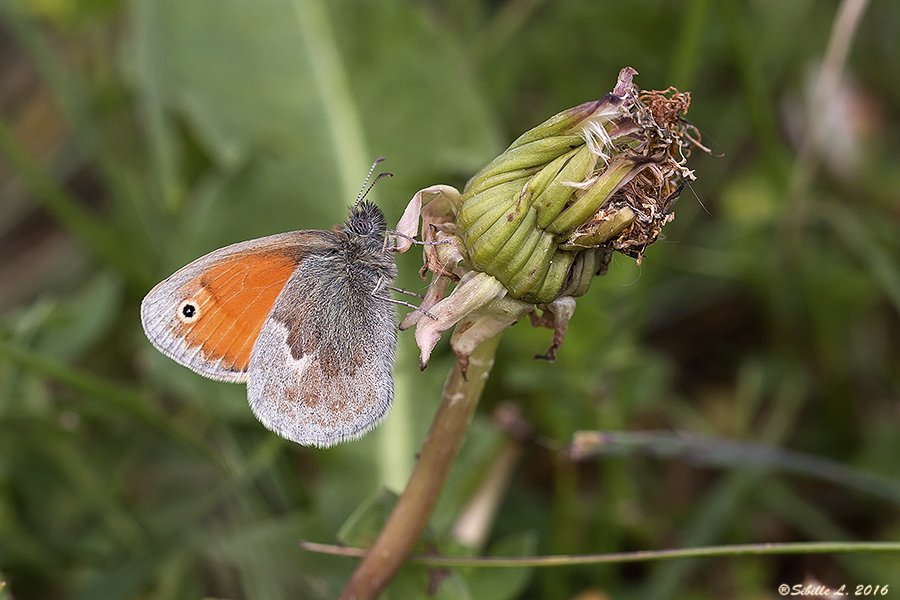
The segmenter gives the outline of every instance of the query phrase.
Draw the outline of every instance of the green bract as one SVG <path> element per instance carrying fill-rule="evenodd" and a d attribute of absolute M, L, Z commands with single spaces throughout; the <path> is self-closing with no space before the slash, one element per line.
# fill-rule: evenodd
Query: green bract
<path fill-rule="evenodd" d="M 546 304 L 561 296 L 577 296 L 586 293 L 592 277 L 605 265 L 610 252 L 617 249 L 639 258 L 644 248 L 656 239 L 663 224 L 672 218 L 667 211 L 683 179 L 692 175 L 683 166 L 681 123 L 676 117 L 687 108 L 690 96 L 674 92 L 670 98 L 657 92 L 641 95 L 631 81 L 635 70 L 627 68 L 621 71 L 615 90 L 601 99 L 564 111 L 519 137 L 509 148 L 472 178 L 455 204 L 457 232 L 470 267 L 493 276 L 505 286 L 509 297 L 536 304 Z"/>
<path fill-rule="evenodd" d="M 554 329 L 552 347 L 541 357 L 552 361 L 563 340 L 577 297 L 586 293 L 594 276 L 605 272 L 612 252 L 618 251 L 641 260 L 644 249 L 657 239 L 663 226 L 674 217 L 669 211 L 682 186 L 693 174 L 686 167 L 685 139 L 690 128 L 680 118 L 690 103 L 690 96 L 671 89 L 664 92 L 640 92 L 632 83 L 635 70 L 623 68 L 613 91 L 600 99 L 565 111 L 524 134 L 468 182 L 462 193 L 449 186 L 437 185 L 418 191 L 398 225 L 398 251 L 409 249 L 421 211 L 425 267 L 434 277 L 419 310 L 407 315 L 400 328 L 415 326 L 423 369 L 442 332 L 457 324 L 450 344 L 464 366 L 470 349 L 529 314 L 533 324 Z"/>

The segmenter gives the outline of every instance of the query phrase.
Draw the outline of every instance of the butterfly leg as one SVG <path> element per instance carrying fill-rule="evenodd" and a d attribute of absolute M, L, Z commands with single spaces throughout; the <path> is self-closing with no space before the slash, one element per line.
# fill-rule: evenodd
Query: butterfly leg
<path fill-rule="evenodd" d="M 440 222 L 449 222 L 453 214 L 453 208 L 459 199 L 460 193 L 450 186 L 442 185 L 436 185 L 419 191 L 412 198 L 393 232 L 399 239 L 393 251 L 400 253 L 406 252 L 415 242 L 414 238 L 419 232 L 420 217 L 425 228 L 429 223 Z"/>
<path fill-rule="evenodd" d="M 449 244 L 450 240 L 430 241 L 420 241 L 399 231 L 391 229 L 387 229 L 386 232 L 392 235 L 405 239 L 410 244 L 426 246 L 433 246 Z M 387 238 L 385 241 L 385 249 L 387 249 Z"/>
<path fill-rule="evenodd" d="M 388 289 L 401 293 L 419 298 L 424 300 L 424 295 L 406 290 L 397 287 L 391 286 L 382 286 Z"/>
<path fill-rule="evenodd" d="M 395 299 L 389 296 L 382 296 L 377 293 L 383 289 L 388 289 L 404 293 L 421 298 L 424 298 L 424 296 L 398 288 L 391 286 L 385 285 L 383 276 L 379 280 L 371 294 L 374 296 L 392 303 L 404 306 L 420 312 L 432 319 L 436 321 L 436 316 L 416 305 L 400 300 Z"/>

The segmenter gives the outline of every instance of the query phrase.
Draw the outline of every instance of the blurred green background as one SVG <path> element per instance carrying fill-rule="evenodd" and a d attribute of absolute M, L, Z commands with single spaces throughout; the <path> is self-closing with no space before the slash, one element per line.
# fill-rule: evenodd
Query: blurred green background
<path fill-rule="evenodd" d="M 304 552 L 300 539 L 333 543 L 343 522 L 384 487 L 401 490 L 436 407 L 452 355 L 443 341 L 426 371 L 420 374 L 411 333 L 401 335 L 396 406 L 385 423 L 365 439 L 327 450 L 301 448 L 271 435 L 251 416 L 244 387 L 207 381 L 158 354 L 140 332 L 138 303 L 152 285 L 188 261 L 227 243 L 292 229 L 326 228 L 343 219 L 373 158 L 384 155 L 394 176 L 373 192 L 391 222 L 417 189 L 440 182 L 459 186 L 520 133 L 556 113 L 610 91 L 622 66 L 636 67 L 639 88 L 691 91 L 690 118 L 713 153 L 694 152 L 689 164 L 698 176 L 675 205 L 676 219 L 639 266 L 621 255 L 581 299 L 556 364 L 531 359 L 549 346 L 550 332 L 521 323 L 506 333 L 478 414 L 434 518 L 427 548 L 449 553 L 568 554 L 759 542 L 899 539 L 900 519 L 900 2 L 872 2 L 852 35 L 847 69 L 825 111 L 809 107 L 840 3 L 809 0 L 563 1 L 166 0 L 9 0 L 0 6 L 0 560 L 1 599 L 331 598 L 337 594 L 357 561 Z M 405 568 L 386 598 L 424 597 L 509 599 L 768 598 L 810 576 L 830 586 L 887 585 L 900 594 L 900 556 L 855 554 L 730 558 L 522 570 Z M 483 547 L 463 548 L 452 526 L 493 467 L 511 477 Z M 576 430 L 622 431 L 588 460 L 571 462 L 564 449 Z M 490 418 L 504 401 L 517 406 L 534 433 L 516 448 Z M 421 291 L 416 250 L 399 258 L 401 286 Z M 355 543 L 378 530 L 364 509 L 343 539 Z M 821 134 L 801 153 L 811 125 Z"/>

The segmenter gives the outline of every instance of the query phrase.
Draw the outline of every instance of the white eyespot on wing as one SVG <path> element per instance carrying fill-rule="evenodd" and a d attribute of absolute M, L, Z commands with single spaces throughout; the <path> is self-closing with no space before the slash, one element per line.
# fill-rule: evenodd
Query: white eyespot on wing
<path fill-rule="evenodd" d="M 179 331 L 183 328 L 189 330 L 204 313 L 200 302 L 194 298 L 183 299 L 180 289 L 188 277 L 180 271 L 153 288 L 142 301 L 140 314 L 142 326 L 147 337 L 155 348 L 178 363 L 206 377 L 217 380 L 231 382 L 246 382 L 247 372 L 232 369 L 221 360 L 207 356 L 200 344 L 193 344 Z"/>

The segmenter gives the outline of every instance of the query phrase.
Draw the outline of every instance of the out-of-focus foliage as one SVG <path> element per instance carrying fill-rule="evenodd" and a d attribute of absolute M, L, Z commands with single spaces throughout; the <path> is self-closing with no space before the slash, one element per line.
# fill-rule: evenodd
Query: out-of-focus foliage
<path fill-rule="evenodd" d="M 897 539 L 900 420 L 900 3 L 872 2 L 861 22 L 832 114 L 807 109 L 838 5 L 825 2 L 631 2 L 271 0 L 17 0 L 0 4 L 0 479 L 0 596 L 26 599 L 334 598 L 356 562 L 302 551 L 299 540 L 334 542 L 343 525 L 363 542 L 390 504 L 381 487 L 401 488 L 435 408 L 452 355 L 441 345 L 426 372 L 420 374 L 408 334 L 397 363 L 398 404 L 386 422 L 366 439 L 329 450 L 302 449 L 266 432 L 251 416 L 243 387 L 207 381 L 157 354 L 139 331 L 138 304 L 152 284 L 186 262 L 227 243 L 291 229 L 325 228 L 342 219 L 371 160 L 382 155 L 396 178 L 377 184 L 378 202 L 393 221 L 416 189 L 436 183 L 460 185 L 517 135 L 559 111 L 605 94 L 624 65 L 637 68 L 640 88 L 691 91 L 690 114 L 714 156 L 696 152 L 689 163 L 699 177 L 675 204 L 676 218 L 639 267 L 624 256 L 582 297 L 556 364 L 532 360 L 549 345 L 549 332 L 521 324 L 506 333 L 484 400 L 422 547 L 463 554 L 564 554 L 771 541 Z M 812 575 L 828 585 L 900 585 L 900 557 L 855 555 L 746 558 L 504 571 L 404 569 L 386 596 L 457 598 L 760 598 Z M 504 400 L 517 404 L 534 432 L 512 462 L 511 479 L 483 548 L 462 547 L 453 526 L 508 444 L 488 417 Z M 674 430 L 792 451 L 791 471 L 724 443 L 705 454 L 673 449 L 652 432 Z M 648 431 L 638 444 L 609 446 L 601 456 L 573 464 L 563 452 L 574 431 Z M 797 181 L 798 147 L 811 122 L 825 127 L 811 179 Z M 401 285 L 421 290 L 413 252 L 400 258 Z"/>

